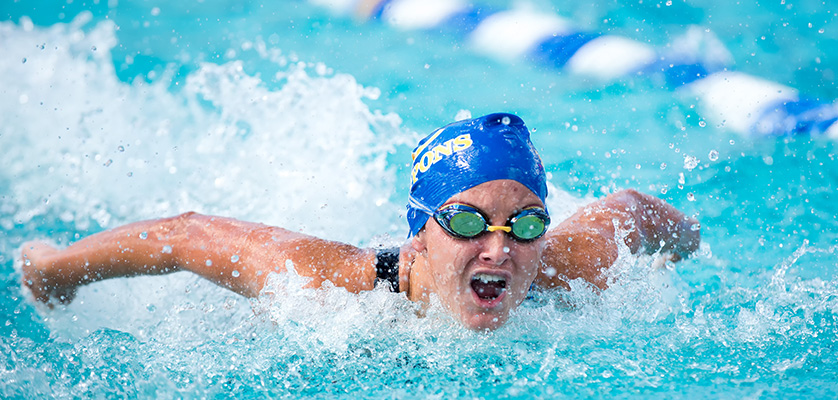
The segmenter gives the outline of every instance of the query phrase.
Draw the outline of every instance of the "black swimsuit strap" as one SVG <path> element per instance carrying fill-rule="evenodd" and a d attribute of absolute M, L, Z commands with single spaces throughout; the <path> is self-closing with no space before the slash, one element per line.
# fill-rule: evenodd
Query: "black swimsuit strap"
<path fill-rule="evenodd" d="M 376 276 L 375 285 L 376 287 L 382 283 L 385 282 L 389 283 L 390 290 L 397 293 L 399 292 L 399 249 L 397 246 L 396 248 L 380 249 L 376 251 Z"/>

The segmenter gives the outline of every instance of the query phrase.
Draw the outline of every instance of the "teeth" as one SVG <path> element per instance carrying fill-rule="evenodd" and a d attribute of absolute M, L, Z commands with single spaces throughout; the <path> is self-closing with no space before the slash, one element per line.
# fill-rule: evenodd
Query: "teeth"
<path fill-rule="evenodd" d="M 502 276 L 493 275 L 482 273 L 478 273 L 471 279 L 475 280 L 479 280 L 485 283 L 494 282 L 505 282 L 505 278 L 501 277 Z"/>

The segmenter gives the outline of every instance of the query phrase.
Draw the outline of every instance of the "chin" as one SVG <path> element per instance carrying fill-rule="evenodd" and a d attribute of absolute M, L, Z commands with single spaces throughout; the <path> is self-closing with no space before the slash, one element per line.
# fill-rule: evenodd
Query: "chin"
<path fill-rule="evenodd" d="M 465 317 L 461 321 L 468 329 L 476 331 L 491 331 L 499 328 L 505 324 L 508 319 L 508 313 L 480 313 Z"/>

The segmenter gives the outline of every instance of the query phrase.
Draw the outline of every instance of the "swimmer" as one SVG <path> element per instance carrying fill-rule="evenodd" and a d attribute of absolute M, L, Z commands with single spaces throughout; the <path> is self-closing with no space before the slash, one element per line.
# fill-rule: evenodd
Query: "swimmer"
<path fill-rule="evenodd" d="M 191 213 L 163 219 L 136 222 L 86 237 L 61 250 L 39 241 L 22 245 L 23 281 L 38 301 L 69 303 L 80 285 L 111 278 L 189 271 L 246 297 L 257 297 L 270 273 L 283 273 L 290 262 L 298 274 L 311 279 L 307 287 L 316 288 L 328 281 L 355 294 L 385 284 L 394 292 L 404 292 L 409 300 L 427 303 L 434 294 L 449 313 L 470 330 L 493 330 L 503 325 L 533 286 L 569 289 L 568 281 L 581 278 L 603 289 L 607 286 L 603 272 L 617 260 L 620 239 L 634 253 L 660 254 L 676 262 L 698 249 L 700 237 L 697 221 L 659 199 L 631 190 L 617 192 L 586 206 L 552 229 L 546 204 L 547 188 L 545 171 L 522 119 L 512 114 L 493 114 L 449 124 L 421 140 L 414 151 L 408 209 L 409 239 L 399 248 L 385 250 L 365 249 L 266 225 Z M 618 236 L 616 226 L 627 233 Z"/>

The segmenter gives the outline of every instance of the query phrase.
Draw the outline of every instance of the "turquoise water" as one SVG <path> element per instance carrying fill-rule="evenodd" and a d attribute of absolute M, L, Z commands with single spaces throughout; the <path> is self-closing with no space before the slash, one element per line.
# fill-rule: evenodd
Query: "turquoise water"
<path fill-rule="evenodd" d="M 6 1 L 0 7 L 0 105 L 0 264 L 2 268 L 0 395 L 4 398 L 153 397 L 588 398 L 830 398 L 838 391 L 838 278 L 838 163 L 835 143 L 822 138 L 758 138 L 743 136 L 706 120 L 694 98 L 665 86 L 654 76 L 599 82 L 524 61 L 500 62 L 476 53 L 453 32 L 401 31 L 381 23 L 358 21 L 303 2 L 217 1 L 183 2 L 76 0 L 69 2 Z M 21 290 L 15 262 L 21 242 L 39 237 L 63 244 L 122 223 L 192 210 L 267 223 L 360 245 L 403 238 L 409 151 L 415 139 L 466 110 L 474 115 L 511 110 L 526 120 L 551 176 L 550 209 L 560 218 L 591 199 L 630 186 L 661 197 L 702 221 L 704 244 L 699 256 L 668 269 L 653 268 L 653 258 L 622 255 L 613 273 L 614 285 L 600 294 L 578 281 L 571 293 L 542 293 L 520 309 L 506 327 L 490 334 L 467 332 L 435 307 L 418 319 L 415 306 L 396 295 L 375 291 L 355 297 L 338 289 L 304 290 L 295 275 L 278 276 L 263 297 L 251 302 L 186 274 L 114 280 L 83 287 L 72 305 L 49 310 L 34 304 Z M 835 7 L 823 2 L 595 2 L 543 1 L 529 6 L 571 17 L 581 30 L 617 34 L 664 48 L 694 23 L 713 31 L 732 54 L 732 69 L 793 87 L 825 103 L 837 99 L 838 39 Z M 510 1 L 486 1 L 486 7 L 508 8 Z"/>

